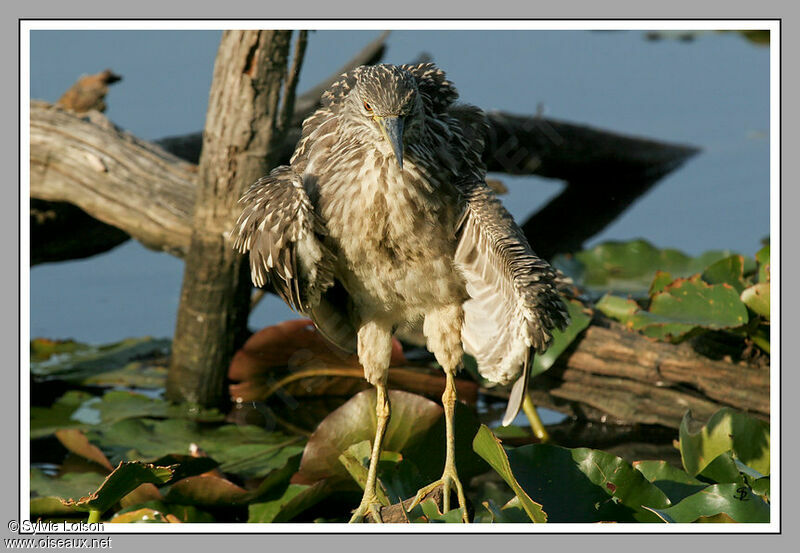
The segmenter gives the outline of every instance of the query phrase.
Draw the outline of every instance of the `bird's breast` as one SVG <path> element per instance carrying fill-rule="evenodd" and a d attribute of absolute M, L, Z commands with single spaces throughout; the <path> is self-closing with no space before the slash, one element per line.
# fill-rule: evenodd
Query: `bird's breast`
<path fill-rule="evenodd" d="M 454 268 L 453 261 L 456 245 L 455 228 L 457 208 L 454 191 L 449 183 L 440 181 L 412 159 L 405 160 L 402 172 L 395 160 L 375 151 L 363 155 L 363 162 L 349 169 L 318 176 L 319 211 L 329 231 L 328 243 L 338 256 L 337 274 L 355 301 L 365 309 L 405 312 L 419 312 L 422 307 L 434 303 L 451 303 L 464 295 L 463 281 Z"/>

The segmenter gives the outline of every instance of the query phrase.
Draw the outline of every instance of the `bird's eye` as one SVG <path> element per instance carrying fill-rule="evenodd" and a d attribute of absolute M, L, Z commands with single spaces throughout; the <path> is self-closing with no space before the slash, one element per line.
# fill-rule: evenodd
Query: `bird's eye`
<path fill-rule="evenodd" d="M 363 105 L 366 111 L 371 112 L 372 112 L 372 108 L 370 104 L 366 101 L 365 102 L 364 100 Z"/>

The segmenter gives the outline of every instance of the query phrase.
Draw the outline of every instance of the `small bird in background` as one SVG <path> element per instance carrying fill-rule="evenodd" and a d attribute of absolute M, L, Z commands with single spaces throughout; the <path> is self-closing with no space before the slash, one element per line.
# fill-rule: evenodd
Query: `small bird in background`
<path fill-rule="evenodd" d="M 367 513 L 380 522 L 380 506 L 376 492 L 378 458 L 391 411 L 386 386 L 393 335 L 421 328 L 428 346 L 447 376 L 442 399 L 446 421 L 446 462 L 441 479 L 418 491 L 412 507 L 441 484 L 445 512 L 450 509 L 450 492 L 454 490 L 467 523 L 465 494 L 455 464 L 454 412 L 456 397 L 454 378 L 465 352 L 475 357 L 481 376 L 503 385 L 515 381 L 503 423 L 508 425 L 518 413 L 526 391 L 533 351 L 541 352 L 550 344 L 552 328 L 565 328 L 569 316 L 555 285 L 556 275 L 547 262 L 537 257 L 522 232 L 486 183 L 482 157 L 488 126 L 484 113 L 476 107 L 456 104 L 458 93 L 441 69 L 430 63 L 411 65 L 361 66 L 345 74 L 323 95 L 321 107 L 303 123 L 302 135 L 289 166 L 281 166 L 256 182 L 239 202 L 244 207 L 234 230 L 235 248 L 244 253 L 249 251 L 252 280 L 259 287 L 269 282 L 291 307 L 312 319 L 321 333 L 342 349 L 356 351 L 366 379 L 376 388 L 377 428 L 363 497 L 350 522 L 363 521 Z"/>

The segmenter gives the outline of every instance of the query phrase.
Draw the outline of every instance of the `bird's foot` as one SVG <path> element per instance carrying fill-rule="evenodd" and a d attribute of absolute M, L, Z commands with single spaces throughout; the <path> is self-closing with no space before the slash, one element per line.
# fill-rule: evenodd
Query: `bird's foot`
<path fill-rule="evenodd" d="M 458 477 L 455 467 L 446 467 L 441 479 L 430 484 L 419 490 L 408 509 L 409 512 L 416 507 L 423 499 L 440 486 L 443 488 L 443 513 L 447 513 L 450 509 L 450 492 L 455 487 L 458 501 L 458 507 L 462 509 L 462 522 L 469 523 L 466 500 L 462 485 Z"/>
<path fill-rule="evenodd" d="M 374 492 L 370 493 L 365 491 L 363 498 L 358 508 L 354 511 L 349 523 L 363 522 L 367 514 L 371 515 L 374 522 L 378 523 L 382 523 L 380 512 L 381 504 Z"/>

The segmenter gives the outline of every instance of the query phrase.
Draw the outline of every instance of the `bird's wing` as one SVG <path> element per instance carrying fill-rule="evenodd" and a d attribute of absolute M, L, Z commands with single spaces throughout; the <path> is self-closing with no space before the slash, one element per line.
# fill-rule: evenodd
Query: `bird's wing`
<path fill-rule="evenodd" d="M 311 318 L 324 336 L 343 349 L 350 351 L 354 346 L 354 332 L 346 314 L 330 301 L 334 292 L 334 257 L 319 238 L 327 233 L 324 224 L 317 214 L 303 186 L 302 178 L 290 166 L 280 166 L 254 183 L 239 201 L 244 207 L 232 233 L 234 248 L 243 253 L 250 252 L 250 265 L 252 281 L 258 288 L 270 281 L 275 291 L 295 310 Z"/>
<path fill-rule="evenodd" d="M 552 328 L 564 328 L 568 322 L 568 313 L 555 285 L 556 274 L 547 262 L 536 256 L 522 232 L 485 182 L 469 182 L 458 185 L 464 199 L 464 211 L 457 226 L 458 244 L 455 256 L 456 265 L 465 279 L 469 299 L 464 304 L 464 323 L 462 329 L 462 340 L 466 352 L 475 357 L 481 374 L 490 380 L 505 384 L 518 375 L 522 366 L 522 374 L 513 387 L 503 424 L 509 424 L 517 414 L 524 398 L 532 359 L 531 349 L 542 353 L 550 343 Z"/>

